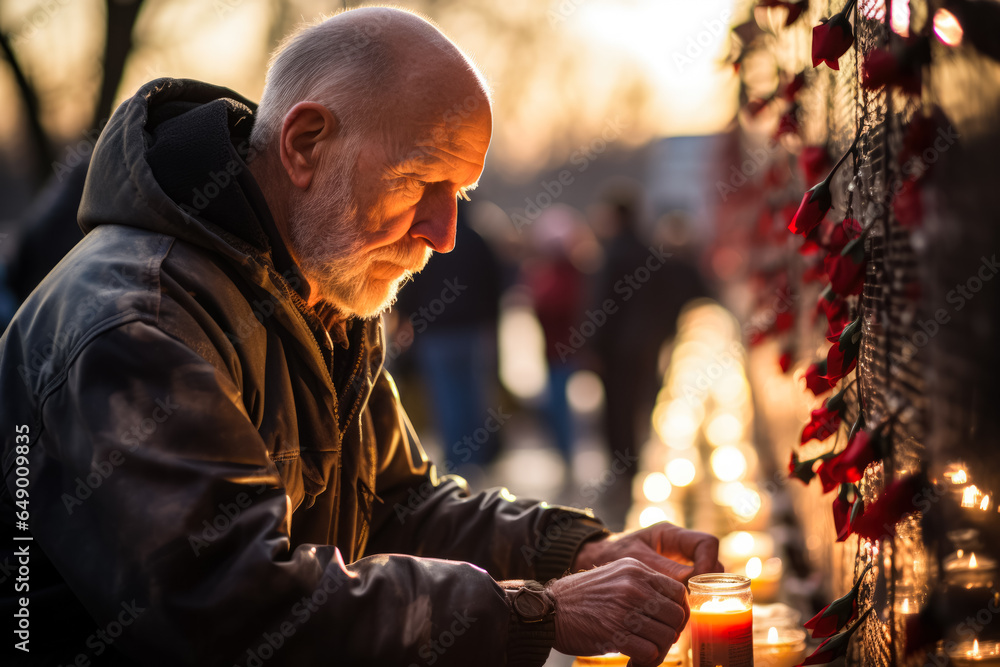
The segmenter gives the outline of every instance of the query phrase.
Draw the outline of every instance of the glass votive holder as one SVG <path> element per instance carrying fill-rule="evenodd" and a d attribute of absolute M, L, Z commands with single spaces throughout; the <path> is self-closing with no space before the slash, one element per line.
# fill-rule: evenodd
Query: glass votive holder
<path fill-rule="evenodd" d="M 1000 666 L 1000 643 L 993 641 L 980 641 L 976 639 L 972 641 L 963 641 L 948 648 L 947 655 L 953 667 L 973 667 Z"/>
<path fill-rule="evenodd" d="M 772 626 L 765 630 L 757 628 L 754 632 L 754 667 L 793 667 L 801 663 L 805 655 L 806 645 L 806 632 L 803 628 Z"/>
<path fill-rule="evenodd" d="M 749 576 L 722 573 L 697 575 L 689 580 L 689 601 L 691 612 L 690 622 L 693 664 L 717 667 L 753 667 L 752 596 Z"/>
<path fill-rule="evenodd" d="M 967 589 L 993 589 L 996 580 L 997 570 L 997 561 L 991 557 L 982 553 L 958 551 L 944 558 L 942 563 L 944 574 L 944 582 L 946 586 Z"/>

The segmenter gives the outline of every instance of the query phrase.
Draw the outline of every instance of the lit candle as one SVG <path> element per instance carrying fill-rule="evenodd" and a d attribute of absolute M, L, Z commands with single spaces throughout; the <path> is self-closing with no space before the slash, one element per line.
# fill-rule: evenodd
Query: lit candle
<path fill-rule="evenodd" d="M 991 665 L 1000 667 L 1000 643 L 993 641 L 979 642 L 977 638 L 971 642 L 962 642 L 949 649 L 947 653 L 954 667 L 970 667 Z"/>
<path fill-rule="evenodd" d="M 964 551 L 959 551 L 945 558 L 943 562 L 945 583 L 949 585 L 967 589 L 989 588 L 993 586 L 997 568 L 997 561 L 988 556 L 971 552 L 966 555 Z"/>
<path fill-rule="evenodd" d="M 751 589 L 755 601 L 771 602 L 778 596 L 782 571 L 782 562 L 778 557 L 769 558 L 763 561 L 755 555 L 747 561 L 745 568 L 746 575 L 751 579 Z"/>
<path fill-rule="evenodd" d="M 629 657 L 620 653 L 610 653 L 596 656 L 581 656 L 576 658 L 571 667 L 626 667 L 629 661 Z M 684 667 L 685 662 L 679 646 L 676 642 L 670 649 L 664 660 L 658 667 Z"/>
<path fill-rule="evenodd" d="M 782 627 L 771 626 L 765 634 L 755 631 L 754 642 L 754 667 L 793 667 L 800 664 L 805 655 L 806 639 L 806 633 L 802 628 Z"/>
<path fill-rule="evenodd" d="M 752 618 L 752 595 L 750 589 L 750 580 L 747 576 L 728 574 L 707 574 L 694 577 L 689 580 L 691 617 L 690 621 L 693 664 L 717 667 L 753 667 Z"/>

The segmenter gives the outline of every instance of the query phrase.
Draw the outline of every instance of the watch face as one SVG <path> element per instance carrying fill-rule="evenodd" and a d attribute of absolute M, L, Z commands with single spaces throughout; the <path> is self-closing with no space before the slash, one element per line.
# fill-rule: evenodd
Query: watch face
<path fill-rule="evenodd" d="M 515 605 L 516 609 L 523 619 L 528 621 L 541 620 L 546 614 L 548 605 L 543 593 L 541 593 L 527 589 L 521 589 L 515 599 Z"/>

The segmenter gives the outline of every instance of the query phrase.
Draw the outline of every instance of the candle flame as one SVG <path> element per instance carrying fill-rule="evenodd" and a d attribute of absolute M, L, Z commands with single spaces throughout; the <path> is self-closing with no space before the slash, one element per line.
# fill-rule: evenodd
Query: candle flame
<path fill-rule="evenodd" d="M 984 496 L 982 501 L 980 504 L 980 509 L 984 511 L 987 510 L 989 503 L 989 499 L 990 499 L 988 495 L 987 495 L 985 496 Z"/>
<path fill-rule="evenodd" d="M 971 552 L 969 563 L 969 567 L 972 568 L 976 568 L 979 566 L 978 565 L 975 554 Z"/>
<path fill-rule="evenodd" d="M 763 568 L 761 559 L 758 557 L 753 557 L 748 560 L 745 568 L 746 574 L 749 578 L 754 579 L 758 578 L 762 573 Z"/>
<path fill-rule="evenodd" d="M 978 639 L 974 639 L 973 647 L 971 655 L 978 656 L 980 652 L 979 649 L 978 643 Z"/>
<path fill-rule="evenodd" d="M 966 472 L 964 469 L 961 469 L 952 475 L 951 480 L 952 484 L 965 484 L 968 480 Z"/>
<path fill-rule="evenodd" d="M 963 507 L 969 508 L 974 507 L 978 504 L 980 493 L 979 489 L 974 484 L 966 487 L 963 491 L 963 495 L 961 505 Z"/>
<path fill-rule="evenodd" d="M 901 608 L 902 613 L 907 614 L 909 613 L 909 599 L 904 599 L 902 603 Z"/>
<path fill-rule="evenodd" d="M 698 611 L 709 613 L 714 613 L 737 612 L 745 611 L 749 608 L 742 602 L 735 598 L 726 598 L 714 597 L 710 600 L 706 601 L 699 607 Z"/>
<path fill-rule="evenodd" d="M 774 644 L 778 642 L 778 635 L 777 628 L 773 626 L 769 628 L 768 633 L 767 640 L 769 644 Z"/>

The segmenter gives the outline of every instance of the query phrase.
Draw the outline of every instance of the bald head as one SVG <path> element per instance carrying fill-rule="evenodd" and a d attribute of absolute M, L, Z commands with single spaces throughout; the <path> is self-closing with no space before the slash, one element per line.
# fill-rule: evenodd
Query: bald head
<path fill-rule="evenodd" d="M 365 7 L 346 11 L 305 26 L 284 40 L 271 59 L 263 93 L 250 141 L 257 151 L 266 151 L 278 142 L 284 117 L 297 103 L 308 100 L 321 103 L 335 114 L 346 136 L 358 138 L 365 135 L 387 137 L 389 128 L 425 115 L 439 115 L 454 105 L 476 106 L 470 99 L 474 98 L 488 106 L 489 94 L 485 80 L 466 55 L 431 23 L 410 12 L 385 7 Z"/>

